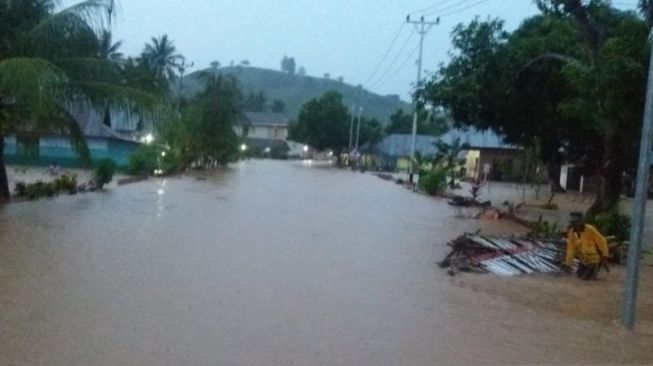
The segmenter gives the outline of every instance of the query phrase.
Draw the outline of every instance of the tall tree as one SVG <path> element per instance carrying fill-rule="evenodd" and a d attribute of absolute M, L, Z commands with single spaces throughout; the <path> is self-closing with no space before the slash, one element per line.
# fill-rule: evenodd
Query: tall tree
<path fill-rule="evenodd" d="M 347 146 L 349 137 L 349 115 L 346 107 L 343 103 L 343 98 L 340 93 L 333 91 L 328 91 L 319 98 L 313 99 L 303 105 L 299 113 L 297 121 L 291 125 L 290 132 L 290 138 L 300 142 L 306 143 L 314 147 L 319 150 L 331 149 L 336 152 L 340 152 Z"/>
<path fill-rule="evenodd" d="M 439 136 L 446 132 L 449 128 L 447 118 L 439 115 L 434 116 L 426 111 L 425 110 L 421 110 L 418 115 L 417 134 L 435 136 Z M 385 129 L 385 134 L 412 134 L 413 115 L 404 112 L 403 110 L 399 109 L 390 116 L 390 120 Z"/>
<path fill-rule="evenodd" d="M 261 91 L 257 93 L 251 90 L 247 95 L 244 101 L 244 110 L 252 112 L 264 112 L 266 109 L 267 99 L 265 96 L 265 92 Z"/>
<path fill-rule="evenodd" d="M 285 103 L 281 100 L 277 99 L 275 99 L 272 101 L 271 110 L 272 112 L 277 113 L 284 113 L 286 109 Z"/>
<path fill-rule="evenodd" d="M 166 34 L 158 38 L 152 37 L 150 43 L 146 44 L 142 53 L 142 61 L 150 67 L 157 78 L 164 79 L 171 81 L 176 79 L 176 73 L 179 67 L 178 63 L 184 58 L 178 53 L 174 44 Z"/>
<path fill-rule="evenodd" d="M 281 62 L 281 71 L 282 71 L 290 75 L 295 75 L 296 69 L 296 64 L 294 58 L 290 57 L 284 56 Z"/>
<path fill-rule="evenodd" d="M 630 150 L 638 146 L 633 137 L 641 120 L 645 80 L 646 58 L 646 29 L 642 21 L 632 14 L 618 11 L 597 0 L 584 3 L 573 0 L 537 1 L 544 14 L 528 19 L 512 35 L 505 32 L 500 21 L 474 21 L 466 26 L 460 25 L 454 30 L 453 41 L 456 51 L 450 62 L 426 85 L 426 99 L 440 103 L 450 109 L 456 122 L 492 129 L 507 136 L 508 142 L 527 145 L 537 138 L 542 143 L 541 156 L 553 173 L 563 157 L 586 166 L 588 174 L 595 174 L 601 178 L 601 185 L 591 212 L 605 211 L 617 202 L 623 186 L 622 175 L 630 169 Z M 551 173 L 552 183 L 558 182 Z"/>

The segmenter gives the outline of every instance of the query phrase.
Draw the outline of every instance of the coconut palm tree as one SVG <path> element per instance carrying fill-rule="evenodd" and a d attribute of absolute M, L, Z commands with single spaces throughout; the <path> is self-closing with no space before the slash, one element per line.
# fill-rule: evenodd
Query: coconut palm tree
<path fill-rule="evenodd" d="M 99 38 L 98 58 L 111 61 L 118 62 L 122 62 L 123 58 L 123 53 L 119 52 L 119 50 L 122 45 L 122 41 L 119 41 L 113 44 L 112 37 L 112 33 L 107 30 L 103 30 Z"/>
<path fill-rule="evenodd" d="M 90 154 L 80 127 L 73 115 L 79 109 L 93 107 L 125 108 L 134 103 L 149 108 L 154 108 L 156 99 L 147 94 L 127 86 L 119 68 L 115 63 L 98 58 L 98 34 L 109 24 L 113 8 L 113 0 L 86 0 L 56 12 L 53 0 L 22 0 L 10 2 L 19 5 L 0 8 L 0 24 L 7 20 L 13 21 L 14 33 L 0 35 L 0 42 L 3 46 L 0 56 L 0 152 L 4 152 L 4 137 L 19 134 L 37 137 L 41 134 L 56 132 L 68 135 L 80 158 L 86 162 L 90 161 Z M 3 154 L 0 154 L 0 200 L 9 198 L 9 190 Z M 26 12 L 17 13 L 23 5 L 30 9 Z"/>
<path fill-rule="evenodd" d="M 176 48 L 173 43 L 166 34 L 159 38 L 153 37 L 151 39 L 151 43 L 146 44 L 142 54 L 142 58 L 153 71 L 157 78 L 166 79 L 170 81 L 176 79 L 176 72 L 179 68 L 178 64 L 184 57 L 176 53 Z"/>
<path fill-rule="evenodd" d="M 465 143 L 462 143 L 460 138 L 455 138 L 450 145 L 443 140 L 439 140 L 434 143 L 438 151 L 434 159 L 433 164 L 439 166 L 450 174 L 450 180 L 449 184 L 450 188 L 455 188 L 456 184 L 455 179 L 457 170 L 458 171 L 465 165 L 466 159 L 460 157 L 464 151 L 469 149 L 469 144 Z"/>

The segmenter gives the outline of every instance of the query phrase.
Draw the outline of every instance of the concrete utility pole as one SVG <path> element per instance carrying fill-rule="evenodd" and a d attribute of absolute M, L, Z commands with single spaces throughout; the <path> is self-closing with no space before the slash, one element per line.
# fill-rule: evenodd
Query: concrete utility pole
<path fill-rule="evenodd" d="M 362 86 L 359 85 L 354 92 L 352 104 L 350 124 L 349 145 L 349 151 L 347 152 L 352 152 L 353 142 L 354 124 L 356 116 L 356 101 L 358 95 L 358 103 L 361 108 L 362 106 L 361 98 L 362 96 Z"/>
<path fill-rule="evenodd" d="M 625 326 L 630 329 L 634 329 L 640 264 L 640 258 L 642 254 L 642 239 L 644 222 L 648 197 L 649 175 L 651 164 L 653 129 L 653 48 L 651 48 L 651 54 L 649 62 L 649 72 L 641 137 L 640 150 L 636 183 L 636 190 L 631 221 L 631 230 L 630 241 L 627 258 L 627 271 L 626 284 L 622 312 L 622 319 Z"/>
<path fill-rule="evenodd" d="M 360 130 L 361 120 L 363 109 L 362 105 L 361 107 L 360 105 L 358 115 L 357 129 L 356 136 L 355 148 L 357 155 L 358 153 L 359 146 Z"/>
<path fill-rule="evenodd" d="M 416 88 L 419 88 L 421 84 L 422 72 L 423 50 L 424 37 L 430 30 L 434 26 L 439 24 L 439 17 L 435 21 L 429 22 L 425 21 L 424 17 L 422 16 L 419 21 L 411 21 L 409 14 L 406 18 L 406 23 L 414 25 L 420 37 L 419 52 L 419 56 L 417 60 L 417 77 Z M 416 145 L 417 127 L 418 117 L 417 104 L 415 99 L 414 104 L 414 112 L 412 130 L 411 152 L 409 168 L 409 181 L 412 185 L 414 181 L 414 169 L 413 164 L 415 156 Z"/>
<path fill-rule="evenodd" d="M 349 143 L 349 147 L 348 152 L 349 154 L 352 150 L 353 138 L 353 134 L 354 122 L 356 115 L 356 104 L 355 97 L 354 95 L 354 100 L 352 103 L 352 107 L 351 111 L 352 111 L 351 115 L 350 124 Z"/>

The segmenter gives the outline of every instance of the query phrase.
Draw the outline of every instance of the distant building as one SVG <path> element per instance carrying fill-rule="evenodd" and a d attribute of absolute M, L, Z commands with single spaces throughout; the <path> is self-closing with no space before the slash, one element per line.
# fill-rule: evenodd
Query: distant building
<path fill-rule="evenodd" d="M 285 115 L 277 113 L 257 112 L 245 112 L 245 119 L 233 128 L 237 135 L 242 138 L 270 139 L 277 140 L 287 140 L 288 136 L 288 128 L 289 120 Z"/>
<path fill-rule="evenodd" d="M 474 129 L 454 129 L 441 136 L 420 135 L 416 136 L 415 150 L 424 158 L 430 160 L 434 158 L 438 151 L 435 143 L 441 140 L 449 144 L 459 138 L 461 143 L 468 144 L 469 148 L 462 152 L 460 158 L 466 159 L 465 170 L 466 177 L 472 179 L 483 178 L 487 169 L 489 179 L 505 179 L 506 175 L 504 171 L 510 166 L 517 166 L 523 157 L 523 149 L 505 143 L 502 137 L 491 131 L 482 131 Z M 366 145 L 361 148 L 365 164 L 374 166 L 383 170 L 396 171 L 408 171 L 412 144 L 412 134 L 394 134 L 385 137 L 381 142 L 372 146 Z"/>
<path fill-rule="evenodd" d="M 115 112 L 111 113 L 111 127 L 104 124 L 106 115 L 90 109 L 73 113 L 85 138 L 91 154 L 91 159 L 95 161 L 105 158 L 112 159 L 117 165 L 122 166 L 127 165 L 129 156 L 141 146 L 140 140 L 144 132 L 137 132 L 139 116 Z M 37 137 L 27 133 L 6 137 L 4 155 L 7 162 L 11 164 L 42 165 L 57 164 L 61 166 L 79 166 L 79 160 L 68 136 L 55 132 Z"/>

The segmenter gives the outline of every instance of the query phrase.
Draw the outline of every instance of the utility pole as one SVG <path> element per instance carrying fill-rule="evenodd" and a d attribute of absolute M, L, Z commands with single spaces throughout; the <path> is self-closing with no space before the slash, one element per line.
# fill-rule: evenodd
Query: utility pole
<path fill-rule="evenodd" d="M 357 129 L 356 136 L 355 149 L 358 156 L 360 132 L 361 119 L 363 110 L 362 104 L 361 106 L 359 106 L 358 116 Z"/>
<path fill-rule="evenodd" d="M 349 142 L 349 146 L 348 153 L 351 153 L 352 149 L 353 139 L 353 134 L 354 122 L 356 115 L 356 94 L 354 93 L 352 104 L 351 113 L 350 125 Z"/>
<path fill-rule="evenodd" d="M 406 23 L 414 25 L 420 37 L 419 52 L 419 56 L 417 60 L 417 77 L 416 88 L 421 87 L 423 55 L 423 48 L 424 38 L 431 29 L 434 26 L 439 24 L 440 19 L 438 17 L 436 21 L 426 22 L 423 16 L 417 21 L 411 21 L 409 14 L 406 18 Z M 413 164 L 415 157 L 418 117 L 417 102 L 415 98 L 414 103 L 414 112 L 412 130 L 411 152 L 409 168 L 409 181 L 412 185 L 414 181 L 414 168 Z"/>
<path fill-rule="evenodd" d="M 650 54 L 648 80 L 642 129 L 636 185 L 635 198 L 631 220 L 631 232 L 627 260 L 627 273 L 622 312 L 622 319 L 625 326 L 630 329 L 634 329 L 640 264 L 640 258 L 642 254 L 642 241 L 644 221 L 648 197 L 649 179 L 649 173 L 651 166 L 651 161 L 653 130 L 653 47 Z"/>

